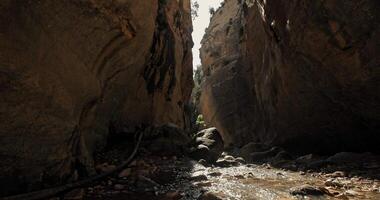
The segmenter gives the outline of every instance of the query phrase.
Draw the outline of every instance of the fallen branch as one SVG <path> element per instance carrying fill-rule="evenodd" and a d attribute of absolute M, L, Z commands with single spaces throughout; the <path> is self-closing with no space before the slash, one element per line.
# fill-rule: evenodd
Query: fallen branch
<path fill-rule="evenodd" d="M 121 171 L 129 166 L 129 165 L 133 160 L 136 154 L 141 142 L 143 135 L 144 131 L 141 131 L 136 144 L 131 154 L 121 165 L 117 166 L 114 170 L 85 179 L 77 182 L 71 183 L 69 183 L 65 185 L 47 189 L 37 191 L 24 194 L 17 195 L 8 197 L 0 198 L 0 200 L 34 200 L 45 199 L 57 196 L 66 193 L 75 189 L 86 187 L 92 184 L 93 183 L 103 179 Z"/>

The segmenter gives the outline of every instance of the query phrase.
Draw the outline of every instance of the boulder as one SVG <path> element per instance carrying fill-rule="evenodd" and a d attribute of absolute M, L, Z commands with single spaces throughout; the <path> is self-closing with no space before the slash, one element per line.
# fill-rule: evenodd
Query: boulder
<path fill-rule="evenodd" d="M 203 130 L 196 134 L 193 143 L 194 143 L 196 147 L 190 152 L 190 156 L 197 160 L 201 159 L 205 159 L 206 161 L 210 163 L 214 163 L 219 157 L 222 154 L 224 147 L 223 141 L 219 133 L 216 128 L 211 128 Z"/>

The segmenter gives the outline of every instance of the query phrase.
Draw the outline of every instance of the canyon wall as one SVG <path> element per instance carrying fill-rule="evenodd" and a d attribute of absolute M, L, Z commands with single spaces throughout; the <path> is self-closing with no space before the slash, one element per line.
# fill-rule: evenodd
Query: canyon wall
<path fill-rule="evenodd" d="M 250 142 L 256 142 L 282 146 L 293 152 L 307 152 L 328 153 L 340 151 L 379 151 L 378 144 L 380 140 L 380 17 L 379 13 L 380 3 L 375 0 L 334 0 L 320 1 L 298 0 L 258 0 L 254 1 L 226 0 L 224 4 L 213 16 L 202 43 L 201 54 L 203 69 L 206 75 L 202 88 L 201 106 L 206 122 L 217 127 L 222 134 L 226 144 L 240 147 Z"/>
<path fill-rule="evenodd" d="M 157 125 L 171 123 L 183 128 L 187 127 L 184 111 L 192 90 L 192 57 L 191 50 L 193 43 L 191 38 L 192 26 L 190 11 L 190 0 L 156 0 L 150 1 L 116 0 L 105 1 L 99 0 L 60 0 L 56 1 L 44 0 L 5 0 L 0 2 L 0 173 L 0 195 L 33 190 L 54 184 L 58 184 L 91 174 L 93 169 L 92 154 L 97 150 L 104 146 L 111 126 L 113 131 L 133 132 L 134 128 L 140 124 Z"/>

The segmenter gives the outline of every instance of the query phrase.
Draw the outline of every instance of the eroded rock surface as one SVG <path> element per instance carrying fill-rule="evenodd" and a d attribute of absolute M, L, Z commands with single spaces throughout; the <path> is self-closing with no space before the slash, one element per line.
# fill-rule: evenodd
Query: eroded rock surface
<path fill-rule="evenodd" d="M 216 127 L 221 133 L 226 145 L 242 146 L 250 142 L 281 146 L 296 152 L 312 152 L 327 153 L 343 151 L 379 151 L 380 101 L 380 34 L 379 2 L 375 0 L 363 0 L 291 1 L 285 0 L 249 1 L 227 0 L 222 8 L 216 11 L 204 38 L 201 53 L 203 67 L 206 77 L 203 85 L 201 104 L 206 123 Z"/>
<path fill-rule="evenodd" d="M 58 184 L 92 173 L 92 152 L 103 147 L 110 129 L 117 132 L 126 127 L 132 128 L 140 124 L 158 125 L 172 123 L 183 129 L 186 125 L 184 110 L 192 89 L 191 21 L 189 0 L 144 1 L 124 0 L 103 1 L 99 0 L 39 1 L 24 0 L 18 1 L 6 0 L 0 2 L 0 159 L 0 195 L 37 189 L 52 184 Z"/>

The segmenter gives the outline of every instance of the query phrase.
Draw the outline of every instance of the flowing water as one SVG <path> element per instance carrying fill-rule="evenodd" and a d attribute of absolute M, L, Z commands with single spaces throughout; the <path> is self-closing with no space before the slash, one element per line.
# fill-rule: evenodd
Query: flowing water
<path fill-rule="evenodd" d="M 146 159 L 135 166 L 134 174 L 138 174 L 137 178 L 129 177 L 122 179 L 112 179 L 100 186 L 101 190 L 92 192 L 88 195 L 88 199 L 181 199 L 185 200 L 202 199 L 225 199 L 229 200 L 250 199 L 274 200 L 295 199 L 380 199 L 379 181 L 375 179 L 370 179 L 359 177 L 334 177 L 335 185 L 326 186 L 326 181 L 330 181 L 320 173 L 313 173 L 290 171 L 282 169 L 276 169 L 266 164 L 262 165 L 242 164 L 238 166 L 226 167 L 206 167 L 194 161 L 188 159 L 166 158 L 164 159 L 154 158 L 150 160 Z M 291 195 L 292 188 L 304 186 L 309 185 L 323 192 L 325 195 L 315 196 L 295 196 Z M 126 186 L 122 189 L 115 189 L 114 184 L 122 184 Z"/>

